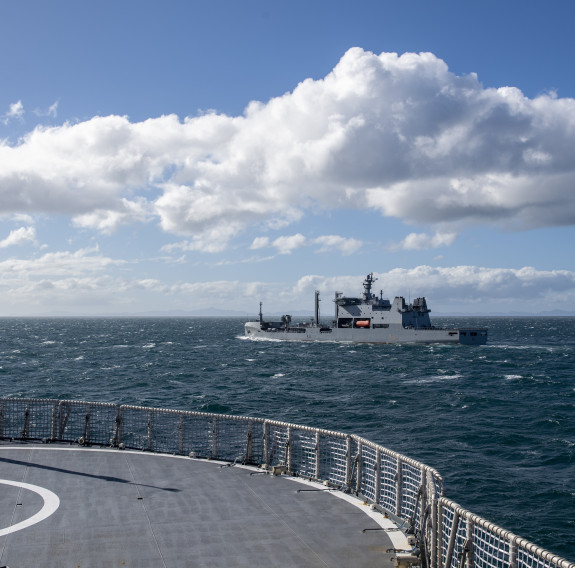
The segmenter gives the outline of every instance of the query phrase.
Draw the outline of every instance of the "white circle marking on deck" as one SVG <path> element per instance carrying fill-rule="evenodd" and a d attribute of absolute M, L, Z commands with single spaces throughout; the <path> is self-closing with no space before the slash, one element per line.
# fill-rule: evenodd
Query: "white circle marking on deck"
<path fill-rule="evenodd" d="M 57 510 L 60 504 L 59 496 L 47 489 L 38 486 L 20 482 L 0 479 L 0 484 L 10 485 L 35 492 L 42 497 L 44 504 L 42 508 L 39 512 L 27 519 L 9 527 L 4 529 L 0 529 L 0 536 L 2 536 L 24 529 L 37 523 L 47 518 Z"/>

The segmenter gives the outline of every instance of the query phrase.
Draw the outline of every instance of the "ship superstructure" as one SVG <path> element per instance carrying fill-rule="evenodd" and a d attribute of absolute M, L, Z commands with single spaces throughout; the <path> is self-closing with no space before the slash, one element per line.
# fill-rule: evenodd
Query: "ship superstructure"
<path fill-rule="evenodd" d="M 283 315 L 280 321 L 264 321 L 260 304 L 259 321 L 245 323 L 245 334 L 250 337 L 266 337 L 278 339 L 301 341 L 346 341 L 366 343 L 459 343 L 471 345 L 481 345 L 487 343 L 487 328 L 463 328 L 449 329 L 432 326 L 425 296 L 417 298 L 408 304 L 402 296 L 395 297 L 393 302 L 383 297 L 382 291 L 378 296 L 372 293 L 372 287 L 376 279 L 369 273 L 363 283 L 364 291 L 361 297 L 349 297 L 340 292 L 335 292 L 335 317 L 330 326 L 322 325 L 319 314 L 319 292 L 315 291 L 315 313 L 312 321 L 293 324 L 291 315 Z"/>

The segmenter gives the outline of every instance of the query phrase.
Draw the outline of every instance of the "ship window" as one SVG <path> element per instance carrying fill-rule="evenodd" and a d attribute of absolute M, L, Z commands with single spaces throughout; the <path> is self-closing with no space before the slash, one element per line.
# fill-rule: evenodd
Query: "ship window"
<path fill-rule="evenodd" d="M 351 318 L 339 318 L 338 321 L 338 328 L 348 328 L 352 327 L 353 319 Z"/>
<path fill-rule="evenodd" d="M 356 305 L 360 305 L 362 301 L 360 298 L 341 297 L 336 300 L 336 303 L 340 306 Z"/>
<path fill-rule="evenodd" d="M 373 324 L 372 327 L 375 328 L 389 328 L 389 324 Z"/>
<path fill-rule="evenodd" d="M 470 335 L 473 336 L 477 336 L 477 332 L 470 332 Z"/>

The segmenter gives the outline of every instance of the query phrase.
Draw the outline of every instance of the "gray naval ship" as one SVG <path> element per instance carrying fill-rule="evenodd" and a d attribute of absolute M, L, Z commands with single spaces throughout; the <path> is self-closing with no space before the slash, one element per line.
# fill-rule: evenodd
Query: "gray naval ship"
<path fill-rule="evenodd" d="M 361 297 L 348 297 L 339 292 L 335 292 L 335 318 L 330 326 L 322 325 L 319 314 L 319 292 L 315 291 L 315 316 L 310 322 L 293 323 L 290 315 L 283 315 L 280 321 L 264 321 L 260 304 L 259 321 L 250 321 L 245 324 L 245 335 L 251 338 L 268 338 L 297 341 L 327 341 L 365 343 L 458 343 L 468 345 L 482 345 L 487 343 L 487 328 L 440 328 L 432 325 L 425 297 L 416 298 L 412 303 L 407 304 L 404 297 L 395 297 L 393 302 L 383 298 L 383 292 L 378 296 L 372 293 L 372 286 L 376 279 L 371 272 L 364 280 L 364 291 Z"/>

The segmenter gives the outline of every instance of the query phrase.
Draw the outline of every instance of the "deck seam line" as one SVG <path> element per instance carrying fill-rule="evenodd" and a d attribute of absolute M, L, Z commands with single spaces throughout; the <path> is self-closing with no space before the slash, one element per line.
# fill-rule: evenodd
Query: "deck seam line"
<path fill-rule="evenodd" d="M 141 504 L 145 515 L 148 522 L 149 527 L 153 537 L 164 568 L 168 568 L 166 563 L 159 543 L 156 535 L 149 515 L 146 506 L 145 501 L 141 493 L 139 484 L 138 483 L 133 469 L 127 454 L 124 454 L 124 458 L 128 468 L 130 475 L 132 479 L 132 483 L 135 485 L 138 496 L 141 500 Z"/>
<path fill-rule="evenodd" d="M 289 524 L 285 522 L 283 518 L 270 507 L 267 502 L 258 495 L 252 488 L 249 484 L 245 483 L 245 485 L 251 493 L 255 496 L 257 500 L 264 504 L 265 508 L 269 510 L 296 538 L 300 542 L 313 553 L 322 564 L 328 568 L 330 565 L 306 542 L 297 534 Z"/>
<path fill-rule="evenodd" d="M 22 487 L 20 487 L 17 496 L 16 503 L 13 508 L 12 515 L 10 520 L 9 527 L 13 526 L 14 522 L 15 515 L 17 510 L 17 504 L 20 500 L 22 493 Z M 6 534 L 2 548 L 0 555 L 0 560 L 3 558 L 6 548 L 10 534 Z M 24 466 L 24 472 L 20 481 L 22 483 L 24 483 L 29 471 L 29 465 Z M 26 461 L 29 462 L 31 458 L 32 450 L 30 447 Z"/>

